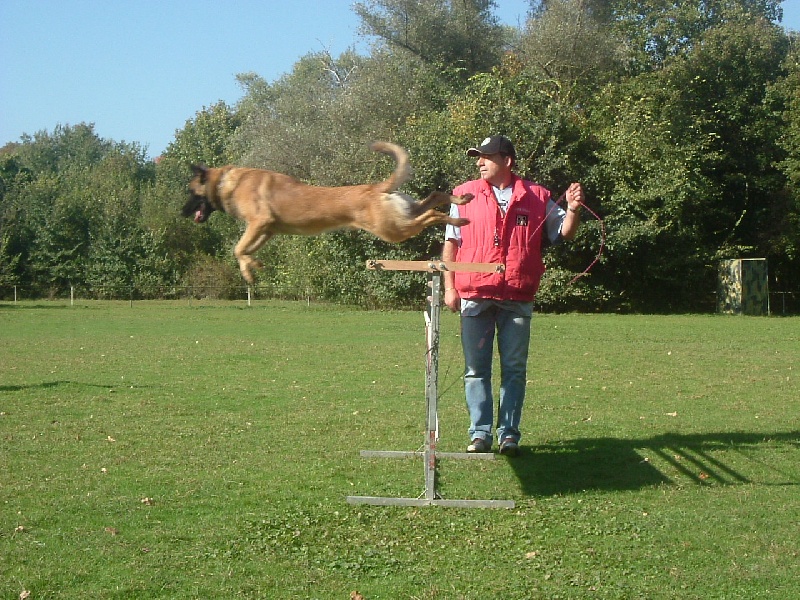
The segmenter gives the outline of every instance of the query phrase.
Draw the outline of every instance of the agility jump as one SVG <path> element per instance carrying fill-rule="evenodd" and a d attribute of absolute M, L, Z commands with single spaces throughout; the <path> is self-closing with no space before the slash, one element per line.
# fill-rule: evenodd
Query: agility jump
<path fill-rule="evenodd" d="M 478 272 L 504 272 L 504 265 L 492 263 L 465 263 L 433 261 L 369 260 L 366 268 L 373 270 L 399 270 L 425 272 L 429 273 L 430 294 L 425 312 L 426 352 L 426 431 L 423 451 L 376 451 L 362 450 L 360 454 L 365 458 L 423 458 L 424 470 L 424 491 L 418 498 L 404 498 L 365 496 L 347 496 L 347 502 L 351 504 L 365 504 L 385 506 L 439 506 L 469 508 L 514 508 L 514 501 L 506 500 L 443 499 L 437 489 L 437 458 L 447 458 L 477 460 L 494 460 L 496 455 L 489 453 L 442 453 L 437 451 L 438 433 L 438 365 L 440 312 L 442 280 L 442 271 Z"/>

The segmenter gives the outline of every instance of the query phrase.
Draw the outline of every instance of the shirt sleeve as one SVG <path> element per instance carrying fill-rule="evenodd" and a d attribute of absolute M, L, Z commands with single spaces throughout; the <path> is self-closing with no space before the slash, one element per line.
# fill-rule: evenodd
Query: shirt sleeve
<path fill-rule="evenodd" d="M 545 226 L 548 237 L 551 243 L 555 244 L 561 241 L 561 232 L 564 220 L 566 216 L 566 211 L 557 204 L 551 199 L 547 201 L 546 212 L 546 217 Z"/>
<path fill-rule="evenodd" d="M 449 240 L 453 240 L 457 242 L 458 246 L 462 245 L 461 244 L 461 238 L 460 227 L 449 224 L 447 224 L 445 231 L 445 241 Z M 450 216 L 454 218 L 460 218 L 457 205 L 451 203 L 450 208 Z"/>

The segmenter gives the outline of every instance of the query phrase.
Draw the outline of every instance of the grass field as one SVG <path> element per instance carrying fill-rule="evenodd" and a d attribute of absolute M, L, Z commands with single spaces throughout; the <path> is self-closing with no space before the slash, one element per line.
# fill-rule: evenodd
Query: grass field
<path fill-rule="evenodd" d="M 357 589 L 366 599 L 707 598 L 800 598 L 800 319 L 697 316 L 536 315 L 520 458 L 489 461 L 439 461 L 440 492 L 445 499 L 514 499 L 514 510 L 351 506 L 348 495 L 417 496 L 425 488 L 421 460 L 361 459 L 361 449 L 416 450 L 422 445 L 424 428 L 424 322 L 418 312 L 370 312 L 297 303 L 224 304 L 148 303 L 44 303 L 0 303 L 0 599 L 87 598 L 113 599 L 266 598 L 346 599 Z M 457 316 L 443 314 L 439 380 L 441 451 L 463 451 L 467 441 Z"/>

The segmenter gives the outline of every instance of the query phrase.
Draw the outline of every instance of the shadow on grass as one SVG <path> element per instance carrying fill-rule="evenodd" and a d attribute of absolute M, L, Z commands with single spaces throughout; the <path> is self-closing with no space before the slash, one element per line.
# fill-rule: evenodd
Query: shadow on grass
<path fill-rule="evenodd" d="M 751 433 L 717 433 L 686 435 L 666 434 L 651 438 L 626 440 L 613 438 L 579 439 L 558 443 L 524 447 L 521 455 L 508 461 L 520 482 L 524 494 L 531 496 L 541 496 L 574 493 L 589 490 L 634 490 L 661 484 L 694 483 L 701 485 L 733 485 L 751 483 L 753 474 L 744 473 L 733 464 L 751 464 L 760 474 L 758 483 L 773 485 L 800 485 L 800 473 L 794 468 L 792 473 L 762 461 L 755 455 L 763 445 L 786 445 L 796 450 L 800 449 L 800 431 L 767 434 Z M 764 481 L 764 473 L 769 473 L 768 481 Z M 665 474 L 667 468 L 673 476 Z"/>
<path fill-rule="evenodd" d="M 0 301 L 0 310 L 24 310 L 35 309 L 39 310 L 46 309 L 58 309 L 58 310 L 74 308 L 69 305 L 67 300 L 66 304 L 53 302 L 53 304 L 25 304 L 27 303 L 16 304 L 5 301 Z"/>
<path fill-rule="evenodd" d="M 7 392 L 17 392 L 25 390 L 46 389 L 50 389 L 65 386 L 74 386 L 94 388 L 105 389 L 105 390 L 119 388 L 119 385 L 105 385 L 63 380 L 59 381 L 44 382 L 36 384 L 20 385 L 0 385 L 0 393 Z M 146 387 L 144 386 L 136 386 L 139 387 Z"/>

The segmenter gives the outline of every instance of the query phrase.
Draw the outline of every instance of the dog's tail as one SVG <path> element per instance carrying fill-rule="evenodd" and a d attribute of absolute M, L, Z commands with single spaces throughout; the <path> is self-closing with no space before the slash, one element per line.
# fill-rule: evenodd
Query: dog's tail
<path fill-rule="evenodd" d="M 395 169 L 388 179 L 377 185 L 380 191 L 384 193 L 388 193 L 394 191 L 398 188 L 411 177 L 411 167 L 407 152 L 401 147 L 390 142 L 376 141 L 369 147 L 374 151 L 383 153 L 393 157 L 397 163 Z"/>

